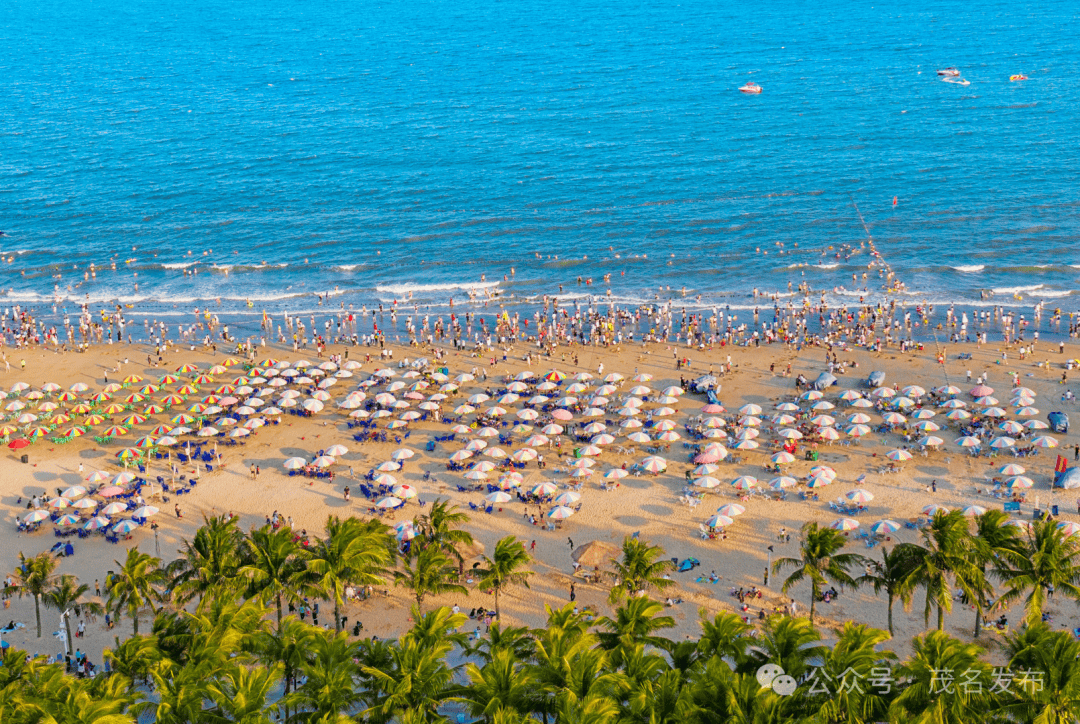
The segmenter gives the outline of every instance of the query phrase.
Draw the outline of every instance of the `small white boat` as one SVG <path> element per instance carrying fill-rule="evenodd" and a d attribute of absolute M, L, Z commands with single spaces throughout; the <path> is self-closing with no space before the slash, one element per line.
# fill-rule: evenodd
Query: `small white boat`
<path fill-rule="evenodd" d="M 956 77 L 960 75 L 960 71 L 958 69 L 951 67 L 943 69 L 937 70 L 937 75 L 942 76 Z"/>
<path fill-rule="evenodd" d="M 971 81 L 955 76 L 949 76 L 947 77 L 943 77 L 942 80 L 944 82 L 956 84 L 963 86 L 969 86 Z"/>
<path fill-rule="evenodd" d="M 739 88 L 740 92 L 751 94 L 760 94 L 762 91 L 762 87 L 753 82 L 748 82 L 743 86 Z"/>

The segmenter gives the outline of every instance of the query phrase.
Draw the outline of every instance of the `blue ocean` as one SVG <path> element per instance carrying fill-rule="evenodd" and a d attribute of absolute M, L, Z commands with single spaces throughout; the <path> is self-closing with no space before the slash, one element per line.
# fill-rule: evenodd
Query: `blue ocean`
<path fill-rule="evenodd" d="M 758 3 L 581 0 L 369 3 L 104 0 L 12 0 L 0 7 L 0 230 L 0 304 L 63 309 L 131 304 L 131 314 L 187 315 L 197 306 L 234 314 L 405 304 L 440 314 L 453 303 L 526 309 L 546 294 L 577 301 L 591 296 L 625 307 L 672 299 L 687 308 L 754 307 L 753 290 L 800 299 L 800 283 L 834 303 L 886 298 L 867 239 L 904 286 L 899 302 L 1074 309 L 1080 304 L 1080 143 L 1080 19 L 1072 2 Z M 761 85 L 760 95 L 739 92 L 748 81 Z M 936 71 L 955 67 L 949 83 Z"/>

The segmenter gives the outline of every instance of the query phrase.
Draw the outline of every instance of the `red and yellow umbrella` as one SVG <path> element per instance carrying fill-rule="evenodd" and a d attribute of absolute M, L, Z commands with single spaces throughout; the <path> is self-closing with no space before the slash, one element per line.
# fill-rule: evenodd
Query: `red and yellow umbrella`
<path fill-rule="evenodd" d="M 128 428 L 117 426 L 111 426 L 102 432 L 102 436 L 107 437 L 116 437 L 125 435 L 129 432 Z"/>
<path fill-rule="evenodd" d="M 72 426 L 61 432 L 64 437 L 78 437 L 82 436 L 86 434 L 86 430 L 79 426 Z"/>
<path fill-rule="evenodd" d="M 278 360 L 270 359 L 268 358 L 259 363 L 258 367 L 269 368 L 278 365 Z"/>
<path fill-rule="evenodd" d="M 198 370 L 198 368 L 195 364 L 186 363 L 177 368 L 176 367 L 176 372 L 184 374 L 194 372 Z"/>
<path fill-rule="evenodd" d="M 228 357 L 230 358 L 225 359 L 222 364 L 227 367 L 235 366 L 242 363 L 239 359 L 232 357 Z"/>
<path fill-rule="evenodd" d="M 215 404 L 220 403 L 221 397 L 216 395 L 211 394 L 204 397 L 201 401 L 207 404 Z"/>
<path fill-rule="evenodd" d="M 218 394 L 230 394 L 234 393 L 236 389 L 236 385 L 226 384 L 222 384 L 213 391 Z"/>
<path fill-rule="evenodd" d="M 73 393 L 68 391 L 64 391 L 58 395 L 56 399 L 63 402 L 72 401 L 77 399 L 77 395 Z"/>
<path fill-rule="evenodd" d="M 92 408 L 91 406 L 84 403 L 78 404 L 71 408 L 71 414 L 85 414 L 89 412 Z"/>
<path fill-rule="evenodd" d="M 184 401 L 184 397 L 176 394 L 172 394 L 160 399 L 161 405 L 169 406 L 182 403 Z"/>
<path fill-rule="evenodd" d="M 27 438 L 35 439 L 43 437 L 49 434 L 49 428 L 42 426 L 36 426 L 29 429 L 26 434 Z"/>
<path fill-rule="evenodd" d="M 223 374 L 228 371 L 224 366 L 219 364 L 212 367 L 207 371 L 208 374 L 215 375 L 219 374 Z"/>
<path fill-rule="evenodd" d="M 109 415 L 117 414 L 125 411 L 125 406 L 118 404 L 115 403 L 107 405 L 102 411 L 106 414 Z"/>
<path fill-rule="evenodd" d="M 149 395 L 155 393 L 160 389 L 160 385 L 155 384 L 147 384 L 139 388 L 138 391 L 143 394 Z"/>
<path fill-rule="evenodd" d="M 112 398 L 111 394 L 104 392 L 100 392 L 91 396 L 89 399 L 96 402 L 105 402 L 111 400 Z"/>
<path fill-rule="evenodd" d="M 152 447 L 156 445 L 157 438 L 150 436 L 144 436 L 137 439 L 134 444 L 136 448 L 143 448 L 143 449 Z"/>
<path fill-rule="evenodd" d="M 177 383 L 178 378 L 171 374 L 167 374 L 159 378 L 159 384 L 164 385 Z"/>
<path fill-rule="evenodd" d="M 173 429 L 172 425 L 163 424 L 159 424 L 150 430 L 149 434 L 160 437 L 169 433 Z"/>
<path fill-rule="evenodd" d="M 195 394 L 199 391 L 198 386 L 190 384 L 185 384 L 177 390 L 178 394 L 184 395 L 188 395 Z"/>
<path fill-rule="evenodd" d="M 209 375 L 203 374 L 193 378 L 193 382 L 198 384 L 202 384 L 211 383 L 215 380 Z"/>
<path fill-rule="evenodd" d="M 137 384 L 143 382 L 144 378 L 140 375 L 134 374 L 135 375 L 130 375 L 124 378 L 123 383 L 126 385 L 133 384 Z"/>
<path fill-rule="evenodd" d="M 136 392 L 128 395 L 123 398 L 126 403 L 135 403 L 144 401 L 146 399 L 146 395 Z"/>
<path fill-rule="evenodd" d="M 176 415 L 171 418 L 171 422 L 177 425 L 184 425 L 189 424 L 195 421 L 195 417 L 191 415 L 185 413 L 181 413 Z"/>
<path fill-rule="evenodd" d="M 116 392 L 122 389 L 121 385 L 117 383 L 110 383 L 101 390 L 106 393 L 111 394 Z"/>
<path fill-rule="evenodd" d="M 142 454 L 140 450 L 135 448 L 124 448 L 116 453 L 116 457 L 121 460 L 129 460 L 139 458 Z"/>
<path fill-rule="evenodd" d="M 208 409 L 209 405 L 202 403 L 195 403 L 189 406 L 188 410 L 192 412 L 200 413 L 204 412 Z"/>
<path fill-rule="evenodd" d="M 558 370 L 552 370 L 545 374 L 543 379 L 550 382 L 560 382 L 566 379 L 566 375 Z"/>
<path fill-rule="evenodd" d="M 18 431 L 18 427 L 14 425 L 8 424 L 0 425 L 0 436 L 6 437 Z"/>
<path fill-rule="evenodd" d="M 143 423 L 148 419 L 145 415 L 134 413 L 121 419 L 120 423 L 127 426 L 131 426 Z"/>
<path fill-rule="evenodd" d="M 97 414 L 92 414 L 84 418 L 83 424 L 89 426 L 100 424 L 106 420 L 104 416 Z"/>
<path fill-rule="evenodd" d="M 165 411 L 165 408 L 159 405 L 151 404 L 144 407 L 143 414 L 149 415 L 158 414 Z"/>
<path fill-rule="evenodd" d="M 250 378 L 246 376 L 242 376 L 234 379 L 232 384 L 239 386 L 244 385 L 248 385 L 250 382 Z"/>
<path fill-rule="evenodd" d="M 66 423 L 71 421 L 71 417 L 69 415 L 62 413 L 49 417 L 48 423 L 54 425 L 58 425 Z"/>

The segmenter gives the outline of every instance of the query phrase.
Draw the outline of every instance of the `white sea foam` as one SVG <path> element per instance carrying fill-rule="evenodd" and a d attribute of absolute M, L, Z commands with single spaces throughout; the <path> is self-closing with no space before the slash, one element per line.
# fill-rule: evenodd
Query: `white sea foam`
<path fill-rule="evenodd" d="M 172 263 L 164 263 L 160 265 L 166 269 L 181 269 L 190 267 L 195 265 L 199 263 L 199 261 L 190 261 L 192 262 Z"/>
<path fill-rule="evenodd" d="M 983 271 L 985 269 L 985 265 L 978 264 L 974 265 L 962 265 L 950 267 L 955 270 L 966 273 L 971 273 Z"/>
<path fill-rule="evenodd" d="M 498 282 L 477 282 L 473 283 L 416 284 L 412 283 L 381 285 L 376 285 L 376 291 L 386 293 L 401 295 L 415 294 L 419 292 L 463 290 L 474 291 L 497 288 L 499 284 Z"/>
<path fill-rule="evenodd" d="M 1033 293 L 1032 296 L 1035 296 L 1043 298 L 1059 298 L 1068 296 L 1072 294 L 1072 290 L 1041 290 Z"/>
<path fill-rule="evenodd" d="M 996 294 L 1012 294 L 1037 291 L 1038 290 L 1043 289 L 1044 285 L 1040 284 L 1035 285 L 1010 287 L 994 288 L 993 291 Z"/>
<path fill-rule="evenodd" d="M 812 265 L 816 268 L 826 270 L 834 269 L 840 267 L 839 263 L 828 263 L 824 264 L 818 264 Z"/>

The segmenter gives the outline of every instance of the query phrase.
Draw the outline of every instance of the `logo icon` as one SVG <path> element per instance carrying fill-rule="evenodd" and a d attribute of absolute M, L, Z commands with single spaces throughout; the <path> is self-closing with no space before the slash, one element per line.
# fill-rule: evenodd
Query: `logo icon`
<path fill-rule="evenodd" d="M 757 670 L 756 675 L 757 680 L 762 687 L 766 688 L 770 688 L 777 694 L 781 696 L 789 696 L 793 694 L 797 688 L 798 684 L 794 678 L 786 674 L 781 666 L 774 664 L 764 664 Z"/>

